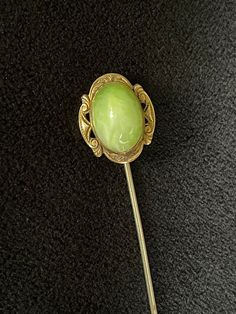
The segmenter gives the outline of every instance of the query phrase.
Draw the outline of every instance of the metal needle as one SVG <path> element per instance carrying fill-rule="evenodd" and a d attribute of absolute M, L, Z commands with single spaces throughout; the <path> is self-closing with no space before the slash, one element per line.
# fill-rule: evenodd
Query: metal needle
<path fill-rule="evenodd" d="M 130 195 L 133 211 L 136 227 L 138 238 L 141 254 L 144 272 L 147 290 L 150 307 L 151 314 L 157 314 L 157 310 L 154 292 L 153 286 L 150 269 L 147 252 L 144 235 L 142 225 L 141 219 L 138 206 L 132 175 L 130 164 L 131 163 L 125 163 L 124 166 Z"/>

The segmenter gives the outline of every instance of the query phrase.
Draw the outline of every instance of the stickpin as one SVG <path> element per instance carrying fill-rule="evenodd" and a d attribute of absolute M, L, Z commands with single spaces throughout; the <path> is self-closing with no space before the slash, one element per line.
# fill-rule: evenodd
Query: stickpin
<path fill-rule="evenodd" d="M 128 186 L 136 227 L 140 249 L 144 272 L 151 314 L 157 314 L 157 310 L 152 280 L 141 219 L 140 215 L 131 171 L 130 162 L 134 161 L 141 153 L 144 145 L 148 145 L 151 143 L 155 127 L 155 112 L 151 100 L 140 84 L 133 85 L 123 76 L 116 73 L 108 73 L 96 79 L 90 88 L 89 95 L 82 95 L 82 104 L 79 111 L 79 125 L 81 133 L 85 141 L 93 151 L 94 155 L 99 157 L 103 154 L 112 161 L 124 165 Z"/>

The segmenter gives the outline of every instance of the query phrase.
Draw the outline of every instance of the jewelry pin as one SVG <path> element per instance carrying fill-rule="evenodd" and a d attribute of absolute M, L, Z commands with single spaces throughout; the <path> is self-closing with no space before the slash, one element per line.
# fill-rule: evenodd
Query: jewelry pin
<path fill-rule="evenodd" d="M 155 112 L 151 100 L 140 84 L 133 85 L 122 75 L 115 73 L 108 73 L 96 79 L 89 90 L 89 94 L 82 95 L 82 104 L 80 108 L 78 118 L 80 131 L 85 141 L 92 150 L 95 156 L 99 157 L 103 154 L 109 159 L 115 163 L 124 164 L 125 171 L 136 227 L 142 260 L 151 314 L 157 314 L 157 310 L 153 286 L 142 224 L 134 186 L 130 164 L 133 161 L 141 154 L 144 145 L 148 145 L 151 143 L 155 127 Z"/>

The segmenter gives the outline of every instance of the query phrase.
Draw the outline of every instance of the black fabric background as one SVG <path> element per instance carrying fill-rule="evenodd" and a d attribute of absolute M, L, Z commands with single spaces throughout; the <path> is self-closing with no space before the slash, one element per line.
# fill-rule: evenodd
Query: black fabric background
<path fill-rule="evenodd" d="M 157 118 L 157 125 L 152 145 L 145 148 L 140 158 L 132 164 L 133 173 L 145 232 L 159 313 L 199 314 L 204 313 L 236 314 L 235 189 L 235 153 L 236 143 L 235 122 L 235 1 L 71 1 L 1 1 L 1 91 L 1 151 L 2 155 L 1 174 L 1 297 L 0 306 L 2 313 L 150 313 L 133 217 L 123 167 L 109 162 L 105 157 L 95 158 L 78 131 L 77 118 L 81 95 L 87 92 L 92 82 L 99 76 L 108 72 L 122 73 L 133 83 L 141 83 L 154 102 Z"/>

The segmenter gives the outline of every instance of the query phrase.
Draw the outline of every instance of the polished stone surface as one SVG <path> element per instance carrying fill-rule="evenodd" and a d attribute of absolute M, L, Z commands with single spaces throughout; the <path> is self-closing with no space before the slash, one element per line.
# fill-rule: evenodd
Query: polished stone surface
<path fill-rule="evenodd" d="M 139 140 L 143 136 L 144 130 L 144 115 L 142 107 L 136 95 L 129 87 L 122 83 L 118 82 L 112 82 L 105 85 L 99 89 L 92 103 L 92 121 L 96 135 L 101 141 L 103 145 L 111 151 L 118 153 L 128 152 Z"/>

